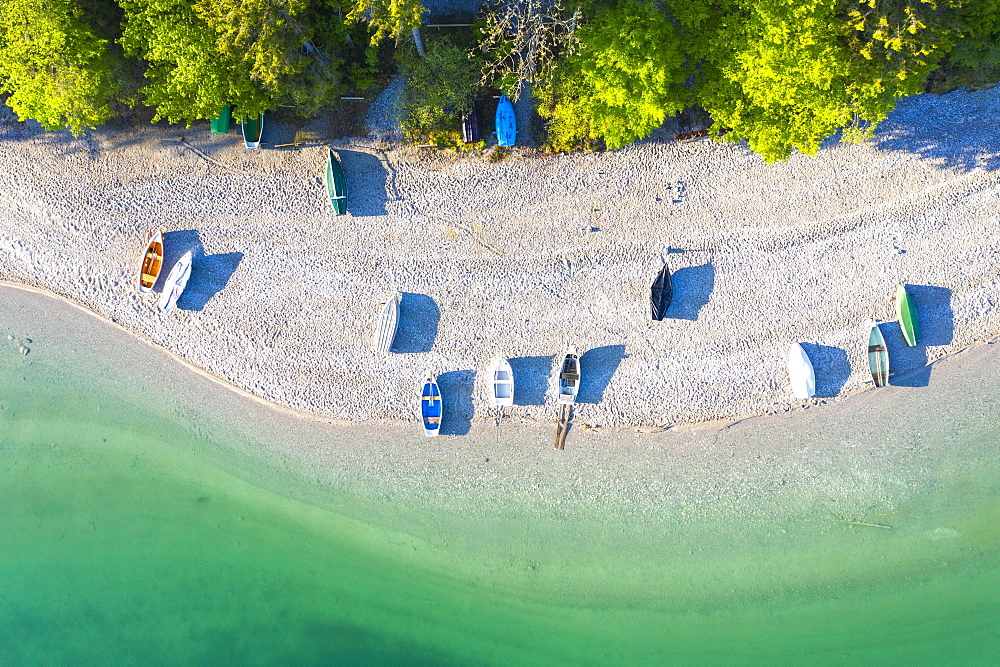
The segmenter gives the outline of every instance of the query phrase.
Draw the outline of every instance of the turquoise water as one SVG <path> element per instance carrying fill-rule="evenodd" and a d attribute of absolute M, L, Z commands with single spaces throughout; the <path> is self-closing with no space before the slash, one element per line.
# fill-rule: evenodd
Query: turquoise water
<path fill-rule="evenodd" d="M 959 386 L 912 428 L 915 450 L 935 448 L 926 480 L 908 480 L 907 501 L 863 521 L 893 528 L 852 525 L 792 509 L 744 507 L 738 516 L 718 516 L 687 524 L 620 518 L 462 512 L 460 500 L 447 506 L 433 500 L 404 503 L 356 470 L 333 476 L 268 455 L 295 426 L 261 412 L 272 427 L 247 431 L 250 402 L 209 396 L 223 393 L 147 347 L 47 299 L 0 291 L 0 664 L 276 664 L 591 664 L 661 662 L 692 664 L 986 664 L 1000 659 L 1000 403 L 990 398 L 1000 387 L 992 371 L 968 379 L 980 400 Z"/>

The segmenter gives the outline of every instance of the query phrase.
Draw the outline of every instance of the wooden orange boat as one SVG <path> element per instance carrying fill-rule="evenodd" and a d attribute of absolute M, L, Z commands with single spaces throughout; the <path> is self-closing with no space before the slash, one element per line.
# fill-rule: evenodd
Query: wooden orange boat
<path fill-rule="evenodd" d="M 139 291 L 146 294 L 152 290 L 156 282 L 162 267 L 163 261 L 163 237 L 162 230 L 158 230 L 151 234 L 147 241 L 147 245 L 143 257 L 139 281 Z"/>

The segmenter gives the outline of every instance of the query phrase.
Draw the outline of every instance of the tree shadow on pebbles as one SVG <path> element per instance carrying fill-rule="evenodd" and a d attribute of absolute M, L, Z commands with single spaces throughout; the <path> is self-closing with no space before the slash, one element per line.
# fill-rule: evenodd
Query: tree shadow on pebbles
<path fill-rule="evenodd" d="M 1000 167 L 1000 133 L 996 132 L 995 123 L 988 121 L 1000 116 L 1000 87 L 971 93 L 962 89 L 943 95 L 916 95 L 900 99 L 892 114 L 878 127 L 873 142 L 880 149 L 914 154 L 920 158 L 932 160 L 944 168 L 962 171 L 977 169 L 994 170 Z"/>

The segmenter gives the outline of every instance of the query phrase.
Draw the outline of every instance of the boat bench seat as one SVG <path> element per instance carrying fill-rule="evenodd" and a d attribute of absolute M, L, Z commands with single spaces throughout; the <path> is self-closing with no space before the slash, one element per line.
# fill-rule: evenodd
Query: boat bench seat
<path fill-rule="evenodd" d="M 155 283 L 157 279 L 157 277 L 149 274 L 142 274 L 142 279 L 144 282 L 148 282 Z"/>
<path fill-rule="evenodd" d="M 879 352 L 884 351 L 887 349 L 885 347 L 880 345 L 872 346 L 871 345 L 867 348 L 869 352 Z"/>
<path fill-rule="evenodd" d="M 579 380 L 579 374 L 577 373 L 564 372 L 559 376 L 563 379 L 568 380 Z"/>
<path fill-rule="evenodd" d="M 422 400 L 434 402 L 433 401 L 439 400 L 439 396 L 436 396 L 426 395 L 422 397 Z"/>
<path fill-rule="evenodd" d="M 440 417 L 429 417 L 425 420 L 430 424 L 439 424 L 440 422 Z"/>

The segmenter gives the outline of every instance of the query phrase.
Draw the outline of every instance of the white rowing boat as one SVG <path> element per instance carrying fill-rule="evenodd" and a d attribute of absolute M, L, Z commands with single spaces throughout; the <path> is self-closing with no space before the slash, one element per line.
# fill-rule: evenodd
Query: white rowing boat
<path fill-rule="evenodd" d="M 815 375 L 813 366 L 801 343 L 793 343 L 789 350 L 787 368 L 793 395 L 798 399 L 807 399 L 815 396 Z"/>
<path fill-rule="evenodd" d="M 396 291 L 386 303 L 382 304 L 377 318 L 372 346 L 374 353 L 384 355 L 389 353 L 397 329 L 399 312 L 400 296 Z"/>
<path fill-rule="evenodd" d="M 489 375 L 491 383 L 492 398 L 494 406 L 509 406 L 513 405 L 514 392 L 514 383 L 512 370 L 509 362 L 504 357 L 499 357 L 494 360 L 489 369 Z"/>
<path fill-rule="evenodd" d="M 178 300 L 185 288 L 191 273 L 193 257 L 192 251 L 187 251 L 174 265 L 167 277 L 159 301 L 160 310 L 167 311 L 175 309 Z"/>

